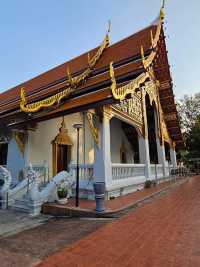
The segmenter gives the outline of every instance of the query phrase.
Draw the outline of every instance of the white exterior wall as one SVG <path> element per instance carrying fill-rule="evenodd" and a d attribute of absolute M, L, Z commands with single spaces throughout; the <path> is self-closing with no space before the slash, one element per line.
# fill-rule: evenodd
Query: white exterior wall
<path fill-rule="evenodd" d="M 56 136 L 59 132 L 59 128 L 61 127 L 62 117 L 61 117 L 38 123 L 37 128 L 35 132 L 29 132 L 29 153 L 28 157 L 30 162 L 34 165 L 35 164 L 42 164 L 46 163 L 49 168 L 49 177 L 52 178 L 52 164 L 53 166 L 52 157 L 52 142 Z M 65 116 L 65 120 L 66 128 L 71 139 L 74 145 L 72 147 L 72 162 L 76 163 L 76 153 L 77 133 L 75 129 L 73 128 L 73 124 L 78 123 L 83 123 L 83 117 L 81 113 L 76 113 Z M 86 131 L 85 138 L 86 136 L 85 145 L 85 155 L 86 163 L 93 163 L 94 155 L 94 143 L 86 120 Z M 83 146 L 83 131 L 81 128 L 80 133 L 80 163 L 83 163 L 84 156 L 83 155 L 84 151 Z"/>
<path fill-rule="evenodd" d="M 21 151 L 20 150 L 14 138 L 12 138 L 8 144 L 7 164 L 7 166 L 8 169 L 11 173 L 14 185 L 16 183 L 17 183 L 19 176 L 20 170 L 21 172 L 25 165 L 25 158 Z"/>
<path fill-rule="evenodd" d="M 127 163 L 134 163 L 134 157 L 133 152 L 131 148 L 131 145 L 127 139 L 127 138 L 121 126 L 121 121 L 115 118 L 114 118 L 110 120 L 111 136 L 111 159 L 112 163 L 121 163 L 120 158 L 120 151 L 122 147 L 122 143 L 123 144 L 126 151 Z M 135 138 L 137 138 L 136 136 Z"/>

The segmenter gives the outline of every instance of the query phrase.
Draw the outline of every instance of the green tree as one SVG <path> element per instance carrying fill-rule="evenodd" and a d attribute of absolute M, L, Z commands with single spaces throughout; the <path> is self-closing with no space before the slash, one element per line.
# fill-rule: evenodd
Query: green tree
<path fill-rule="evenodd" d="M 185 95 L 182 99 L 178 101 L 177 105 L 180 119 L 183 136 L 186 147 L 186 149 L 182 154 L 182 158 L 186 160 L 186 161 L 191 158 L 195 158 L 200 157 L 200 93 L 198 93 L 193 96 Z"/>
<path fill-rule="evenodd" d="M 200 157 L 200 117 L 199 115 L 196 119 L 195 124 L 193 125 L 189 134 L 188 145 L 188 149 L 190 157 L 195 158 L 196 158 Z"/>
<path fill-rule="evenodd" d="M 194 95 L 184 95 L 184 97 L 178 101 L 177 106 L 179 114 L 181 125 L 181 127 L 184 133 L 188 134 L 191 130 L 196 121 L 197 118 L 200 114 L 200 93 L 198 93 Z"/>

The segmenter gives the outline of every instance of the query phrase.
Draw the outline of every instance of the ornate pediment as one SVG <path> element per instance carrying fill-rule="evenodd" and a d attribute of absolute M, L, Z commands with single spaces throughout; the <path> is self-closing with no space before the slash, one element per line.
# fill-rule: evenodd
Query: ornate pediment
<path fill-rule="evenodd" d="M 73 145 L 73 143 L 71 139 L 68 134 L 68 130 L 66 128 L 65 122 L 64 120 L 64 116 L 61 124 L 61 127 L 59 128 L 59 132 L 58 134 L 53 141 L 54 144 L 61 145 L 69 145 L 69 146 Z"/>

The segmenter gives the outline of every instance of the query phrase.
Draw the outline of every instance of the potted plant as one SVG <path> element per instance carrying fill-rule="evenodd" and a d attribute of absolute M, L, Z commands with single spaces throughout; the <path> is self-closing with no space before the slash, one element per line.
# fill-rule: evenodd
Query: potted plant
<path fill-rule="evenodd" d="M 59 204 L 66 204 L 68 201 L 68 187 L 64 184 L 60 184 L 62 185 L 59 185 L 57 189 L 58 201 Z"/>
<path fill-rule="evenodd" d="M 150 180 L 146 180 L 144 186 L 144 188 L 150 188 L 152 184 L 152 181 Z"/>

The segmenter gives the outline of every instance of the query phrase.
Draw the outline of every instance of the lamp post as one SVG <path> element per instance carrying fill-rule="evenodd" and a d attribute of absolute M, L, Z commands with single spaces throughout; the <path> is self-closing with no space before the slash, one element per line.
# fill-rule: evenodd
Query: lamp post
<path fill-rule="evenodd" d="M 80 129 L 84 126 L 81 124 L 75 124 L 73 125 L 74 129 L 78 130 L 77 131 L 77 159 L 76 174 L 76 199 L 75 204 L 77 208 L 79 205 L 79 133 Z"/>

